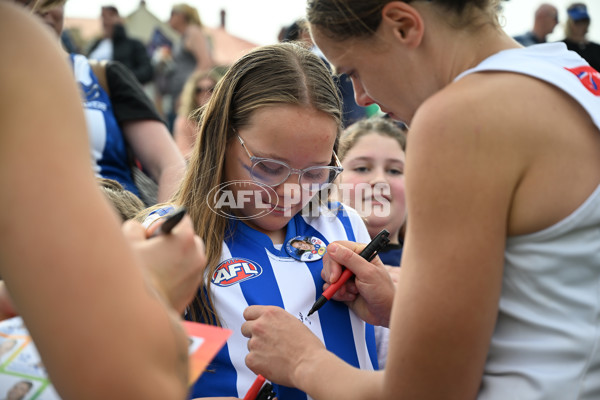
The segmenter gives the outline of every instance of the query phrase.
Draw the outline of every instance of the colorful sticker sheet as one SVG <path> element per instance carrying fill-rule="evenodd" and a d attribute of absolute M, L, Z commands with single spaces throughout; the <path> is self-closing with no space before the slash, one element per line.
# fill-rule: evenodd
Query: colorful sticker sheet
<path fill-rule="evenodd" d="M 21 318 L 16 317 L 0 322 L 0 399 L 7 398 L 17 398 L 25 400 L 60 400 L 60 397 L 50 382 L 39 354 Z M 209 363 L 223 346 L 232 332 L 228 329 L 186 321 L 183 322 L 189 341 L 189 375 L 190 385 L 194 383 Z"/>

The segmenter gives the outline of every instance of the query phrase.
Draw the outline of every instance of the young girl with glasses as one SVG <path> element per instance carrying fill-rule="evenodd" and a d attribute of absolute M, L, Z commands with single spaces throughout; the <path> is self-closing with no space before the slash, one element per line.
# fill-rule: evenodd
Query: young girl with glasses
<path fill-rule="evenodd" d="M 305 316 L 322 292 L 323 257 L 328 243 L 339 240 L 368 243 L 369 234 L 359 215 L 353 210 L 337 205 L 327 206 L 321 191 L 329 187 L 342 169 L 336 154 L 341 125 L 341 105 L 331 75 L 318 56 L 297 45 L 286 43 L 257 48 L 237 61 L 218 84 L 198 119 L 202 121 L 186 175 L 172 203 L 187 207 L 197 232 L 205 241 L 208 265 L 204 283 L 187 312 L 187 319 L 221 325 L 234 331 L 230 339 L 193 388 L 192 397 L 215 396 L 243 397 L 257 376 L 244 365 L 249 343 L 240 333 L 244 310 L 250 305 L 276 305 L 300 320 L 335 354 L 357 368 L 372 370 L 378 368 L 373 327 L 363 322 L 343 304 L 327 304 L 309 318 Z M 274 385 L 279 399 L 305 399 L 307 395 L 294 388 Z M 312 244 L 311 256 L 297 254 L 296 245 L 300 240 Z M 163 207 L 146 218 L 147 225 L 169 209 Z"/>

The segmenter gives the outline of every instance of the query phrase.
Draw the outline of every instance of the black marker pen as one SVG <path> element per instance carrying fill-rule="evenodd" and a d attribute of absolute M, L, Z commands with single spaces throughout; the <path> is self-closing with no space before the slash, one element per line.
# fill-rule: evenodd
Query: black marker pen
<path fill-rule="evenodd" d="M 353 274 L 349 269 L 344 269 L 339 279 L 325 290 L 319 298 L 314 304 L 308 314 L 307 317 L 309 316 L 322 307 L 335 293 Z M 376 235 L 374 239 L 358 254 L 367 261 L 371 261 L 380 250 L 389 243 L 389 232 L 384 229 Z"/>

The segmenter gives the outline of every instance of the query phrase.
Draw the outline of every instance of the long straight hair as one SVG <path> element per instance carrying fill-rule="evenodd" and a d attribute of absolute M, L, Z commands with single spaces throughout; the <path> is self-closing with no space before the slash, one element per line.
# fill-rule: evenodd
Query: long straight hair
<path fill-rule="evenodd" d="M 228 218 L 211 211 L 210 191 L 223 183 L 226 148 L 229 141 L 235 139 L 234 132 L 248 125 L 252 114 L 263 107 L 277 105 L 300 105 L 314 108 L 331 116 L 338 126 L 337 138 L 341 131 L 341 102 L 330 72 L 320 58 L 305 48 L 291 43 L 282 43 L 254 49 L 234 63 L 217 85 L 208 103 L 198 111 L 199 130 L 184 179 L 172 202 L 186 207 L 193 222 L 196 233 L 204 240 L 208 264 L 203 287 L 190 306 L 188 317 L 193 320 L 219 325 L 219 318 L 215 311 L 210 289 L 211 279 L 220 261 L 223 239 L 227 236 Z M 338 141 L 336 137 L 334 148 L 336 151 Z"/>

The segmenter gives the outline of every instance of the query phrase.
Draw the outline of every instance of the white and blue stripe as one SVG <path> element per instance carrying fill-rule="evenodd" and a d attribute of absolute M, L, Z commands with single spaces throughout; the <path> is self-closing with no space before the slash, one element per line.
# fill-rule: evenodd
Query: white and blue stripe
<path fill-rule="evenodd" d="M 300 319 L 304 319 L 308 311 L 322 292 L 323 281 L 320 276 L 323 261 L 303 262 L 290 257 L 283 246 L 279 249 L 275 247 L 268 236 L 251 228 L 243 223 L 232 221 L 233 236 L 225 240 L 221 261 L 234 258 L 249 260 L 259 265 L 263 271 L 259 275 L 230 286 L 211 285 L 216 309 L 224 327 L 231 329 L 233 333 L 227 343 L 194 386 L 191 397 L 228 396 L 243 398 L 257 376 L 245 366 L 244 360 L 247 354 L 247 339 L 241 335 L 241 326 L 244 321 L 241 313 L 250 305 L 273 305 L 281 307 Z M 342 303 L 330 301 L 304 323 L 325 345 L 329 350 L 348 363 L 362 369 L 377 369 L 377 354 L 373 327 L 365 323 Z M 285 242 L 299 235 L 317 237 L 327 244 L 337 240 L 348 240 L 367 243 L 370 239 L 366 228 L 356 211 L 341 206 L 335 216 L 326 212 L 315 218 L 305 218 L 298 214 L 288 224 Z M 306 394 L 296 389 L 274 385 L 279 400 L 309 399 Z"/>

